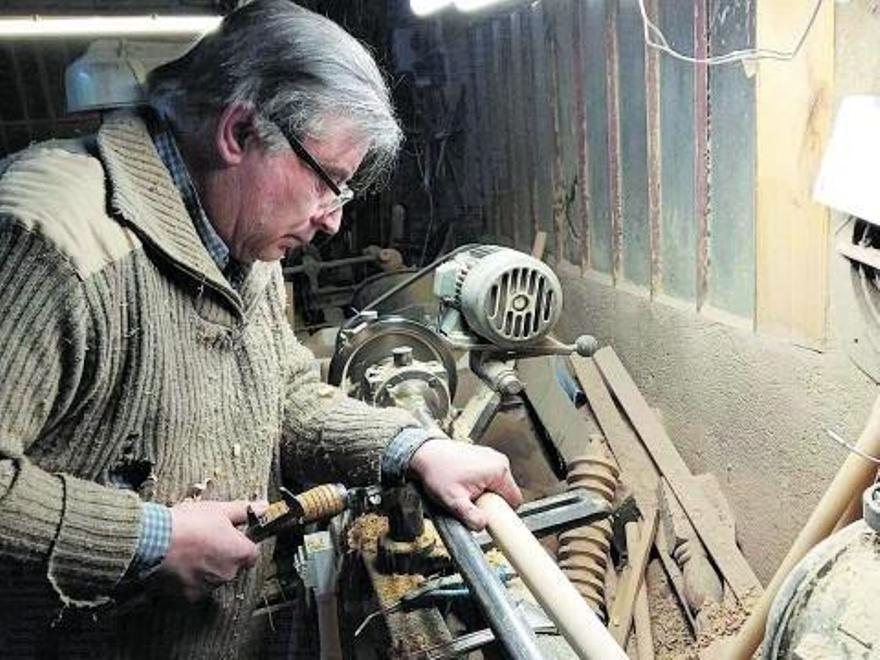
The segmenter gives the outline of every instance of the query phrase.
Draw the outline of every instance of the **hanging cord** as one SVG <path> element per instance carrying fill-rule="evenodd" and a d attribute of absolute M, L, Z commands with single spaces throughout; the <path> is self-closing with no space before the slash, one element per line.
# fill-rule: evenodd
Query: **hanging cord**
<path fill-rule="evenodd" d="M 876 464 L 880 464 L 880 459 L 879 459 L 859 450 L 856 446 L 849 444 L 837 433 L 830 429 L 826 429 L 826 434 L 852 453 L 857 455 Z"/>
<path fill-rule="evenodd" d="M 769 59 L 787 61 L 791 60 L 798 54 L 815 22 L 823 0 L 817 0 L 809 20 L 793 50 L 787 51 L 782 51 L 774 49 L 747 49 L 735 50 L 725 54 L 706 58 L 696 58 L 685 55 L 673 49 L 669 44 L 659 27 L 651 21 L 647 14 L 644 0 L 639 0 L 639 7 L 644 27 L 644 38 L 647 45 L 667 54 L 676 59 L 686 62 L 696 64 L 717 65 L 748 60 Z"/>

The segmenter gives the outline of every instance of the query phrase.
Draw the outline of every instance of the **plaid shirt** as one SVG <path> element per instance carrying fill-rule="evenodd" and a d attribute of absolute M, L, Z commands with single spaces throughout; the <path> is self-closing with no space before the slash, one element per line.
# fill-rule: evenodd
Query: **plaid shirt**
<path fill-rule="evenodd" d="M 232 258 L 228 247 L 217 233 L 204 210 L 188 170 L 167 122 L 159 120 L 153 127 L 153 139 L 158 153 L 180 193 L 186 208 L 205 247 L 219 268 L 236 289 L 240 288 L 250 270 L 249 265 L 238 262 Z M 136 552 L 128 574 L 136 578 L 146 577 L 159 566 L 167 553 L 170 544 L 172 527 L 170 508 L 154 503 L 144 503 Z M 419 447 L 429 439 L 446 436 L 439 432 L 429 432 L 419 427 L 411 427 L 403 430 L 389 443 L 382 457 L 381 468 L 383 482 L 398 483 L 404 479 L 410 460 Z"/>
<path fill-rule="evenodd" d="M 250 271 L 250 266 L 232 258 L 228 247 L 216 231 L 209 219 L 201 203 L 190 174 L 167 122 L 161 121 L 155 127 L 153 133 L 154 144 L 174 183 L 180 192 L 182 199 L 195 228 L 204 246 L 221 271 L 236 290 L 240 289 Z"/>

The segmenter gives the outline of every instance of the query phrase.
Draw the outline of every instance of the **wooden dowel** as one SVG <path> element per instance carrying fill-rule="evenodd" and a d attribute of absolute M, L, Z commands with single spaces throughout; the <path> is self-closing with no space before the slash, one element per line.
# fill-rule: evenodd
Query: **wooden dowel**
<path fill-rule="evenodd" d="M 531 592 L 579 657 L 588 660 L 627 660 L 627 656 L 559 568 L 503 498 L 488 491 L 476 499 L 476 504 L 487 514 L 489 521 L 488 530 L 498 548 L 510 562 Z"/>

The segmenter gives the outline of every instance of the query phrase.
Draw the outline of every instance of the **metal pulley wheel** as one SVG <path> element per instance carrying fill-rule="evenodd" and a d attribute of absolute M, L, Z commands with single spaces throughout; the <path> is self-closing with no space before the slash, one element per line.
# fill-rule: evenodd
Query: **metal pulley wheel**
<path fill-rule="evenodd" d="M 444 373 L 450 399 L 454 398 L 457 386 L 457 375 L 454 356 L 443 340 L 428 327 L 400 317 L 392 316 L 374 320 L 368 318 L 355 326 L 341 328 L 337 341 L 337 346 L 329 366 L 328 380 L 331 384 L 339 386 L 350 395 L 359 398 L 366 398 L 363 389 L 368 370 L 392 358 L 395 349 L 411 347 L 411 361 L 418 364 L 437 363 Z"/>

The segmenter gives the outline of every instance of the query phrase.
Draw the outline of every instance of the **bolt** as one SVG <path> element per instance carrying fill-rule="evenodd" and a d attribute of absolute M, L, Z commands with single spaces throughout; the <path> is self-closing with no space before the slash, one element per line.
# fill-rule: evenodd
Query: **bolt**
<path fill-rule="evenodd" d="M 408 346 L 402 346 L 393 349 L 392 351 L 393 361 L 394 365 L 398 367 L 408 366 L 412 364 L 413 359 L 412 354 L 412 348 Z"/>

